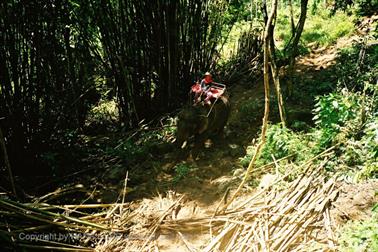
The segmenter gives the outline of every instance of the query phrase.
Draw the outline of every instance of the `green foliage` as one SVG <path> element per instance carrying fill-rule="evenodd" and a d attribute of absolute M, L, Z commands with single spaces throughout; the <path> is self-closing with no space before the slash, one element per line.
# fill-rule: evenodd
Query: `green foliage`
<path fill-rule="evenodd" d="M 185 163 L 180 163 L 174 167 L 176 173 L 173 179 L 173 183 L 177 183 L 181 181 L 183 179 L 188 176 L 189 173 L 192 168 L 191 166 Z"/>
<path fill-rule="evenodd" d="M 311 130 L 309 134 L 305 134 L 302 132 L 295 132 L 287 128 L 283 128 L 279 125 L 269 125 L 266 137 L 266 142 L 255 164 L 259 166 L 272 162 L 272 154 L 277 159 L 292 155 L 291 160 L 299 165 L 302 161 L 307 160 L 330 146 L 338 144 L 339 146 L 332 159 L 329 163 L 326 169 L 350 174 L 357 181 L 378 177 L 378 123 L 377 119 L 378 111 L 378 105 L 376 93 L 377 87 L 369 85 L 365 85 L 364 92 L 352 92 L 345 89 L 322 96 L 318 98 L 314 110 L 315 116 L 314 118 L 316 127 Z M 256 145 L 252 145 L 247 148 L 247 154 L 240 160 L 242 165 L 246 167 L 249 163 L 256 150 Z"/>
<path fill-rule="evenodd" d="M 176 127 L 174 118 L 168 117 L 161 120 L 162 126 L 150 129 L 151 126 L 146 125 L 142 125 L 140 129 L 127 133 L 132 134 L 127 137 L 120 139 L 109 145 L 99 147 L 104 149 L 104 154 L 122 161 L 128 164 L 134 164 L 145 160 L 154 155 L 164 154 L 172 144 L 171 142 L 174 138 Z"/>
<path fill-rule="evenodd" d="M 353 17 L 349 16 L 342 12 L 336 12 L 335 15 L 330 16 L 330 11 L 325 8 L 317 8 L 314 13 L 308 13 L 306 20 L 304 29 L 301 37 L 300 54 L 308 53 L 307 44 L 316 44 L 319 46 L 327 46 L 336 42 L 341 37 L 349 35 L 354 31 Z M 281 49 L 288 45 L 291 36 L 290 17 L 287 11 L 279 11 L 275 33 L 278 40 L 278 45 Z M 298 16 L 297 10 L 295 7 L 295 15 Z"/>
<path fill-rule="evenodd" d="M 317 98 L 317 102 L 315 106 L 314 113 L 315 115 L 314 120 L 316 125 L 321 131 L 319 138 L 319 144 L 320 148 L 324 148 L 328 147 L 333 141 L 335 136 L 346 123 L 353 118 L 355 118 L 359 110 L 360 106 L 360 101 L 358 98 L 358 96 L 352 93 L 347 93 L 344 89 L 344 93 L 331 93 Z"/>
<path fill-rule="evenodd" d="M 250 28 L 251 24 L 249 21 L 239 21 L 233 25 L 231 29 L 227 35 L 227 39 L 225 43 L 222 47 L 221 54 L 221 59 L 220 64 L 224 64 L 229 60 L 230 60 L 232 56 L 236 53 L 237 53 L 237 47 L 239 39 L 241 38 L 243 34 L 247 32 Z"/>
<path fill-rule="evenodd" d="M 283 128 L 281 125 L 272 125 L 268 131 L 266 137 L 266 144 L 261 153 L 261 158 L 268 161 L 269 160 L 273 161 L 272 158 L 272 154 L 277 159 L 285 157 L 291 155 L 296 155 L 292 160 L 300 161 L 304 160 L 308 154 L 308 146 L 305 144 L 306 140 L 304 135 L 296 133 L 287 128 Z"/>
<path fill-rule="evenodd" d="M 117 104 L 115 100 L 101 100 L 98 105 L 93 107 L 89 112 L 88 115 L 86 122 L 86 126 L 89 127 L 101 128 L 102 127 L 108 130 L 115 125 L 116 125 L 119 120 L 119 110 Z"/>
<path fill-rule="evenodd" d="M 350 91 L 352 89 L 361 91 L 365 87 L 366 83 L 375 83 L 378 78 L 378 46 L 371 46 L 366 48 L 365 45 L 360 43 L 347 48 L 341 50 L 338 55 L 338 62 L 336 65 L 336 71 L 339 77 L 339 86 L 347 87 Z"/>
<path fill-rule="evenodd" d="M 252 122 L 255 121 L 258 116 L 261 116 L 261 109 L 262 111 L 264 105 L 263 100 L 257 99 L 253 100 L 248 100 L 244 102 L 240 105 L 240 109 L 239 113 L 240 119 L 238 119 L 244 121 L 248 122 Z"/>
<path fill-rule="evenodd" d="M 378 12 L 378 0 L 335 0 L 335 3 L 333 8 L 333 12 L 337 12 L 335 11 L 340 10 L 347 11 L 348 9 L 349 11 L 352 6 L 355 6 L 354 10 L 358 15 L 363 16 L 368 16 Z"/>
<path fill-rule="evenodd" d="M 374 14 L 378 12 L 378 0 L 356 0 L 357 8 L 356 13 L 361 16 L 366 16 Z"/>
<path fill-rule="evenodd" d="M 376 118 L 375 121 L 370 122 L 366 127 L 364 131 L 364 135 L 361 140 L 359 145 L 353 146 L 349 145 L 346 147 L 349 147 L 354 155 L 352 156 L 354 162 L 359 161 L 361 168 L 355 175 L 355 181 L 365 180 L 369 178 L 373 178 L 378 179 L 378 118 Z"/>
<path fill-rule="evenodd" d="M 372 85 L 366 85 L 363 92 L 352 92 L 344 89 L 338 93 L 330 93 L 319 98 L 314 111 L 316 115 L 314 119 L 317 126 L 312 133 L 312 138 L 314 148 L 313 151 L 318 152 L 332 145 L 339 144 L 339 150 L 332 164 L 333 169 L 337 169 L 343 172 L 346 172 L 353 176 L 355 181 L 378 177 L 378 153 L 378 129 L 377 112 L 378 108 L 377 104 L 375 91 L 371 90 Z M 376 90 L 376 86 L 372 89 Z"/>
<path fill-rule="evenodd" d="M 263 165 L 269 163 L 273 161 L 272 154 L 276 160 L 291 155 L 292 155 L 291 160 L 295 161 L 300 162 L 307 159 L 311 153 L 310 152 L 310 148 L 308 148 L 308 140 L 305 134 L 299 133 L 294 132 L 288 128 L 284 128 L 279 124 L 274 125 L 269 125 L 266 135 L 266 142 L 256 163 L 258 166 Z M 240 161 L 244 167 L 248 166 L 248 165 L 254 154 L 256 150 L 256 145 L 252 145 L 247 148 L 247 153 Z"/>
<path fill-rule="evenodd" d="M 376 212 L 370 219 L 362 221 L 353 221 L 346 224 L 340 231 L 340 237 L 339 241 L 340 247 L 340 251 L 351 252 L 356 251 L 360 251 L 373 252 L 378 251 L 378 216 Z"/>
<path fill-rule="evenodd" d="M 315 115 L 314 119 L 317 127 L 312 134 L 314 145 L 314 151 L 318 152 L 334 144 L 341 144 L 337 156 L 332 165 L 333 169 L 337 169 L 343 172 L 347 172 L 356 181 L 372 178 L 377 178 L 378 171 L 377 152 L 378 139 L 377 120 L 378 111 L 377 86 L 373 84 L 377 79 L 378 76 L 376 67 L 377 53 L 376 48 L 366 48 L 361 45 L 354 45 L 353 47 L 342 50 L 340 54 L 336 68 L 338 75 L 338 87 L 337 91 L 317 98 L 317 102 L 314 111 Z"/>
<path fill-rule="evenodd" d="M 336 42 L 341 37 L 350 35 L 354 30 L 353 17 L 351 17 L 342 12 L 338 12 L 334 15 L 330 17 L 328 11 L 324 9 L 319 9 L 318 13 L 309 16 L 307 21 L 305 25 L 304 31 L 302 35 L 302 40 L 304 44 L 315 42 L 323 46 L 327 46 L 332 44 Z"/>
<path fill-rule="evenodd" d="M 261 60 L 262 42 L 261 36 L 262 30 L 252 26 L 252 22 L 246 22 L 242 21 L 234 25 L 227 39 L 226 43 L 222 45 L 221 56 L 222 60 L 219 61 L 215 71 L 219 72 L 221 78 L 229 83 L 237 82 L 241 79 L 252 79 L 256 78 L 256 72 L 260 72 L 258 64 Z"/>
<path fill-rule="evenodd" d="M 101 101 L 97 106 L 93 107 L 91 111 L 88 119 L 99 120 L 109 120 L 114 121 L 118 119 L 119 117 L 117 105 L 116 101 L 112 100 L 110 101 Z"/>
<path fill-rule="evenodd" d="M 226 21 L 227 24 L 232 25 L 236 22 L 241 21 L 249 20 L 251 16 L 251 8 L 250 4 L 251 4 L 249 0 L 233 0 L 229 1 L 229 7 L 227 11 L 224 14 Z"/>

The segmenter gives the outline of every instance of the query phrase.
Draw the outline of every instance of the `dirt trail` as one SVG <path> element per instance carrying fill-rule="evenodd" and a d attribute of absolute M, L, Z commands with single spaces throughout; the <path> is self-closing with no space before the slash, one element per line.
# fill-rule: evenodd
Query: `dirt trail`
<path fill-rule="evenodd" d="M 260 128 L 263 114 L 263 108 L 261 108 L 260 115 L 256 115 L 253 120 L 247 122 L 239 121 L 243 115 L 241 111 L 246 103 L 253 101 L 259 101 L 262 105 L 264 97 L 264 91 L 262 78 L 253 83 L 238 83 L 232 86 L 230 92 L 232 107 L 231 116 L 226 130 L 227 134 L 226 138 L 220 142 L 216 143 L 208 149 L 205 149 L 199 161 L 183 161 L 194 167 L 188 177 L 171 189 L 177 192 L 186 194 L 191 199 L 197 201 L 198 205 L 202 207 L 211 209 L 214 203 L 219 202 L 227 188 L 237 184 L 242 178 L 233 175 L 241 175 L 238 171 L 234 172 L 235 170 L 242 169 L 239 159 L 245 155 L 246 149 L 253 139 L 258 137 L 258 132 Z M 299 58 L 296 65 L 296 79 L 300 80 L 308 78 L 317 78 L 317 76 L 322 76 L 322 71 L 326 71 L 336 63 L 337 51 L 349 45 L 358 39 L 358 35 L 353 37 L 340 39 L 336 44 L 331 46 L 317 49 L 313 49 L 311 53 Z M 270 121 L 278 121 L 277 116 L 272 111 Z M 295 109 L 296 103 L 290 104 L 287 106 Z M 274 96 L 274 91 L 272 87 L 270 95 Z"/>
<path fill-rule="evenodd" d="M 204 148 L 200 156 L 199 160 L 183 160 L 182 163 L 187 165 L 192 168 L 187 176 L 174 185 L 164 186 L 158 186 L 153 190 L 163 194 L 164 191 L 171 190 L 181 194 L 185 194 L 189 200 L 195 201 L 198 206 L 204 209 L 213 209 L 223 197 L 228 187 L 236 187 L 241 180 L 241 176 L 243 169 L 240 163 L 240 158 L 245 155 L 247 146 L 250 145 L 252 140 L 258 137 L 258 132 L 260 128 L 263 114 L 262 106 L 251 121 L 242 121 L 243 114 L 243 106 L 251 102 L 263 104 L 264 96 L 264 91 L 262 78 L 253 83 L 237 83 L 230 88 L 230 98 L 232 106 L 231 114 L 226 131 L 225 139 L 220 140 L 214 143 L 208 148 Z M 322 75 L 322 71 L 325 71 L 336 63 L 337 50 L 351 44 L 356 38 L 352 37 L 347 39 L 342 39 L 336 44 L 327 48 L 314 49 L 313 52 L 298 59 L 296 67 L 296 79 L 301 80 L 307 78 L 315 78 Z M 169 157 L 162 161 L 162 171 L 157 178 L 157 182 L 165 185 L 167 181 L 171 181 L 175 175 L 172 168 L 176 163 Z M 273 110 L 270 121 L 278 121 L 278 116 Z M 298 104 L 288 104 L 288 107 L 295 108 Z M 270 95 L 274 96 L 273 87 Z M 301 108 L 309 111 L 312 108 Z"/>
<path fill-rule="evenodd" d="M 296 68 L 297 72 L 310 72 L 322 70 L 332 66 L 336 63 L 337 54 L 340 49 L 350 46 L 355 42 L 360 41 L 360 36 L 356 35 L 349 37 L 344 37 L 339 39 L 336 44 L 326 47 L 322 47 L 318 48 L 314 47 L 310 49 L 311 51 L 310 53 L 304 56 L 299 57 L 296 63 Z"/>
<path fill-rule="evenodd" d="M 181 217 L 200 216 L 210 215 L 215 209 L 229 187 L 234 188 L 241 182 L 242 167 L 238 159 L 244 156 L 247 147 L 257 135 L 261 122 L 263 110 L 259 111 L 253 120 L 244 123 L 241 119 L 243 105 L 251 101 L 263 101 L 264 95 L 262 80 L 252 83 L 240 83 L 233 85 L 230 91 L 232 107 L 231 116 L 226 131 L 226 138 L 215 143 L 209 148 L 204 150 L 199 160 L 186 160 L 182 162 L 192 167 L 188 175 L 177 184 L 168 186 L 157 186 L 155 189 L 160 195 L 147 203 L 151 212 L 157 211 L 163 202 L 165 194 L 170 195 L 172 201 L 179 196 L 175 195 L 185 195 L 184 207 L 187 210 L 181 212 Z M 348 38 L 342 38 L 333 46 L 321 48 L 313 48 L 309 54 L 298 58 L 296 66 L 296 80 L 323 78 L 324 73 L 330 70 L 336 62 L 338 51 L 342 48 L 349 46 L 360 37 L 356 35 Z M 342 185 L 341 195 L 337 203 L 343 206 L 339 208 L 336 207 L 333 215 L 341 223 L 348 219 L 353 219 L 361 213 L 367 215 L 365 210 L 377 199 L 372 188 L 376 188 L 377 184 L 370 183 L 359 185 Z M 168 234 L 160 234 L 156 241 L 157 246 L 163 251 L 190 251 L 181 236 L 175 232 Z M 190 231 L 183 233 L 188 242 L 197 248 L 204 248 L 200 245 L 206 244 L 209 238 L 208 228 L 194 234 Z M 173 160 L 169 157 L 162 161 L 162 172 L 158 175 L 157 182 L 163 184 L 167 181 L 171 181 L 174 175 L 171 170 L 164 168 L 173 166 Z M 358 194 L 354 197 L 348 196 L 348 190 L 353 189 Z M 294 102 L 293 107 L 297 106 Z"/>
<path fill-rule="evenodd" d="M 186 194 L 191 199 L 196 201 L 199 206 L 211 209 L 213 204 L 217 203 L 222 197 L 227 188 L 238 183 L 241 179 L 234 175 L 234 171 L 242 168 L 238 158 L 245 156 L 247 146 L 256 135 L 260 127 L 262 114 L 254 119 L 247 127 L 239 122 L 240 116 L 240 105 L 251 100 L 262 100 L 264 96 L 262 84 L 259 86 L 253 83 L 245 85 L 236 85 L 231 88 L 231 104 L 232 102 L 231 115 L 228 124 L 225 130 L 225 135 L 224 139 L 218 139 L 208 148 L 204 148 L 198 160 L 185 160 L 181 161 L 192 168 L 188 176 L 169 189 L 180 193 Z M 162 180 L 172 178 L 173 174 L 164 173 L 159 176 Z M 172 166 L 171 160 L 168 159 L 166 166 Z"/>

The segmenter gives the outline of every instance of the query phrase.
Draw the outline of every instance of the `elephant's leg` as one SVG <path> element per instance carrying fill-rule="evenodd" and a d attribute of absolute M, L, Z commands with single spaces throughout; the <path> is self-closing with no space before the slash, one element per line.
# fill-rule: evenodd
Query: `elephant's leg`
<path fill-rule="evenodd" d="M 197 135 L 195 138 L 194 148 L 192 150 L 192 157 L 195 159 L 199 158 L 201 153 L 203 152 L 204 143 L 207 137 L 207 135 L 205 134 L 199 134 L 201 135 Z"/>
<path fill-rule="evenodd" d="M 184 160 L 189 156 L 190 152 L 188 148 L 178 148 L 175 152 L 174 158 L 175 156 L 176 161 L 179 161 Z"/>

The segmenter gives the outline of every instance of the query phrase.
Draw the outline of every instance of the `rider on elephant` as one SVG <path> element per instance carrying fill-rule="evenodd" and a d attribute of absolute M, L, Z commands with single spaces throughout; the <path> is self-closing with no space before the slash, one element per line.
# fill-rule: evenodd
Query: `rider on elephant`
<path fill-rule="evenodd" d="M 192 91 L 195 93 L 194 102 L 197 103 L 201 101 L 201 96 L 203 95 L 205 96 L 204 103 L 208 105 L 212 104 L 211 103 L 211 99 L 214 98 L 218 98 L 223 94 L 218 92 L 220 91 L 217 89 L 212 88 L 212 87 L 215 82 L 213 81 L 211 73 L 207 72 L 206 72 L 203 79 L 201 80 L 200 84 L 197 83 L 196 85 L 192 87 Z"/>

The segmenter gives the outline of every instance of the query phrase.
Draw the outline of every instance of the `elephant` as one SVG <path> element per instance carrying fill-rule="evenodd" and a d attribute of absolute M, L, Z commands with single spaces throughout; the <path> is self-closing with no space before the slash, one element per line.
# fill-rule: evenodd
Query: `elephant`
<path fill-rule="evenodd" d="M 213 136 L 223 134 L 223 129 L 227 122 L 229 116 L 230 110 L 230 105 L 229 100 L 227 96 L 222 96 L 216 100 L 214 104 L 210 106 L 201 104 L 193 105 L 188 106 L 181 111 L 178 115 L 177 127 L 176 140 L 177 145 L 183 149 L 187 144 L 190 138 L 194 137 L 194 150 L 199 150 L 204 141 Z"/>

